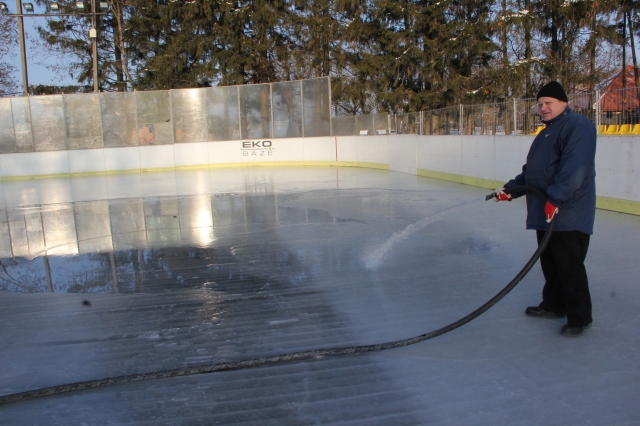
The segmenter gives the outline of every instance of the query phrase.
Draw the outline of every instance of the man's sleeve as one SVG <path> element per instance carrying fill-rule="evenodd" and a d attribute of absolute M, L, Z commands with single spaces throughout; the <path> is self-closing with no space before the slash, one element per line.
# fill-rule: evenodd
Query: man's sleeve
<path fill-rule="evenodd" d="M 506 183 L 504 186 L 505 189 L 512 188 L 510 187 L 525 185 L 525 180 L 526 164 L 524 164 L 522 168 L 522 172 L 513 179 Z M 526 192 L 522 192 L 511 193 L 512 198 L 517 198 L 522 196 L 526 194 Z"/>

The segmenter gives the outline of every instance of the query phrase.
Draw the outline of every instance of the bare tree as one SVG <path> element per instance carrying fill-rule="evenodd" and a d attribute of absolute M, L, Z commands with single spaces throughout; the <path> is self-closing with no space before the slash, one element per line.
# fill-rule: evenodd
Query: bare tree
<path fill-rule="evenodd" d="M 0 95 L 12 93 L 16 90 L 16 82 L 13 76 L 13 74 L 16 70 L 15 66 L 5 60 L 15 55 L 14 48 L 17 44 L 17 35 L 16 22 L 8 17 L 0 14 L 0 58 L 3 58 L 0 61 Z"/>

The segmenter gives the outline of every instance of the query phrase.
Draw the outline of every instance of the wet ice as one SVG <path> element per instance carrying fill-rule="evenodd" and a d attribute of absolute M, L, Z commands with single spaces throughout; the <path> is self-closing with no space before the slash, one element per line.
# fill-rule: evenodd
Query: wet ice
<path fill-rule="evenodd" d="M 205 192 L 178 191 L 177 174 L 155 174 L 153 186 L 140 184 L 145 175 L 106 177 L 114 196 L 94 201 L 86 192 L 50 205 L 24 206 L 9 203 L 0 224 L 2 264 L 0 280 L 0 392 L 7 393 L 76 381 L 318 348 L 377 343 L 419 335 L 454 321 L 481 305 L 511 279 L 535 249 L 535 236 L 523 229 L 525 205 L 517 200 L 504 206 L 483 202 L 486 190 L 386 171 L 318 168 L 189 171 L 179 181 L 208 181 Z M 145 423 L 188 424 L 487 424 L 606 424 L 639 422 L 635 398 L 639 391 L 637 312 L 640 292 L 635 284 L 640 234 L 636 217 L 599 210 L 587 264 L 591 280 L 595 322 L 589 333 L 571 342 L 559 335 L 561 320 L 537 321 L 523 316 L 524 307 L 539 302 L 542 276 L 537 266 L 509 296 L 481 317 L 454 332 L 415 346 L 366 355 L 117 386 L 0 407 L 1 424 Z M 47 181 L 2 183 L 4 194 L 26 191 L 48 193 Z M 159 192 L 145 194 L 134 191 L 145 186 Z"/>

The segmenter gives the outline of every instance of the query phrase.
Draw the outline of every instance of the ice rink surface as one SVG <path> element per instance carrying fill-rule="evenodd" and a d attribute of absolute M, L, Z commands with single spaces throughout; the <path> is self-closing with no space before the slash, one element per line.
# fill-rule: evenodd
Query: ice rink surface
<path fill-rule="evenodd" d="M 453 322 L 485 303 L 515 276 L 535 250 L 535 233 L 524 230 L 525 200 L 504 203 L 484 202 L 488 190 L 388 171 L 348 168 L 226 168 L 201 171 L 3 182 L 0 221 L 0 395 L 87 380 L 254 358 L 313 349 L 382 343 L 417 336 Z M 122 384 L 0 405 L 0 425 L 213 425 L 217 424 L 282 425 L 640 425 L 640 267 L 640 217 L 598 210 L 587 263 L 594 309 L 594 326 L 577 339 L 560 335 L 563 319 L 535 319 L 524 316 L 524 308 L 540 303 L 543 278 L 538 264 L 498 305 L 465 326 L 431 340 L 391 350 L 246 369 Z"/>

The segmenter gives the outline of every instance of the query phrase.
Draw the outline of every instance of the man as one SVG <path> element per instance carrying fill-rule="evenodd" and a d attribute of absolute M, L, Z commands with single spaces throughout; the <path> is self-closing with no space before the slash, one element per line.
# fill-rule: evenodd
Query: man
<path fill-rule="evenodd" d="M 537 95 L 539 113 L 546 127 L 537 135 L 531 146 L 522 172 L 495 194 L 496 201 L 508 201 L 525 193 L 505 194 L 503 189 L 520 185 L 532 185 L 546 192 L 548 198 L 546 202 L 534 194 L 526 194 L 527 208 L 526 228 L 536 230 L 539 244 L 544 236 L 547 224 L 557 214 L 554 230 L 548 245 L 540 258 L 542 270 L 546 281 L 542 293 L 542 302 L 536 307 L 528 307 L 525 311 L 526 315 L 538 318 L 556 318 L 567 317 L 567 324 L 560 329 L 564 336 L 578 336 L 592 325 L 592 308 L 587 275 L 584 264 L 595 217 L 595 174 L 596 128 L 587 118 L 573 112 L 568 105 L 568 98 L 563 88 L 558 82 L 552 81 L 541 88 Z"/>

